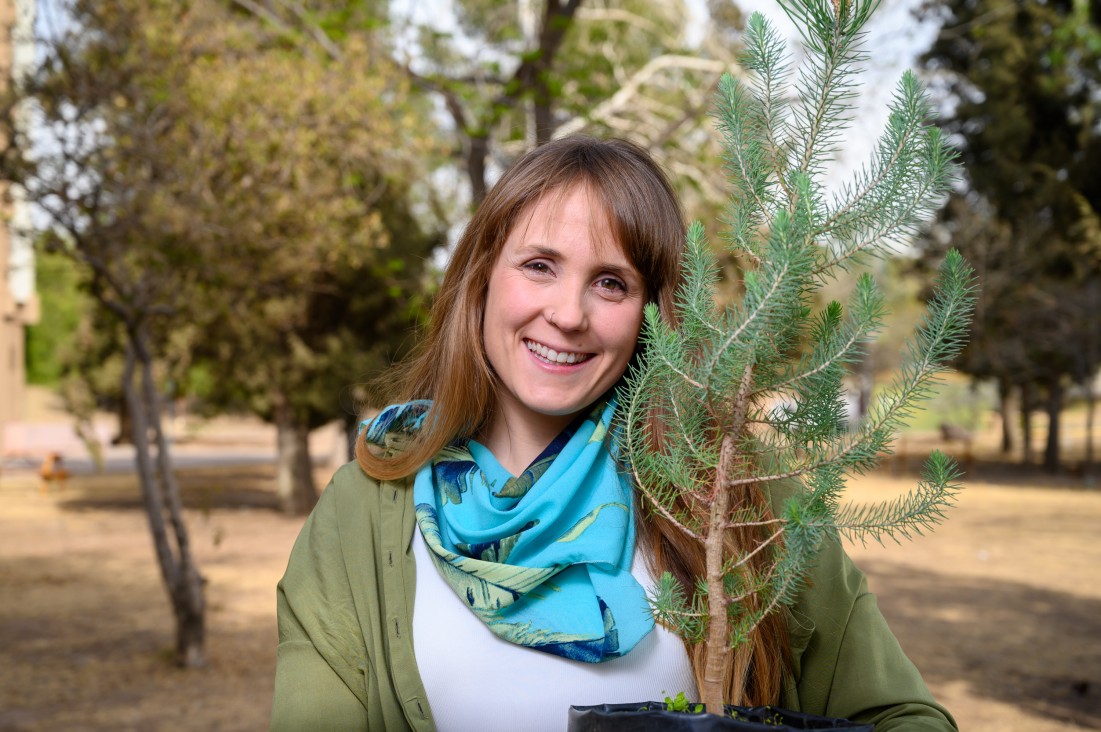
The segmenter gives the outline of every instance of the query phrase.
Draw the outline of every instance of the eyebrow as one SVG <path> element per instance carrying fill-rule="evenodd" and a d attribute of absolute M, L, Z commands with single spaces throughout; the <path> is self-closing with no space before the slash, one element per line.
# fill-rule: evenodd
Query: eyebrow
<path fill-rule="evenodd" d="M 631 265 L 624 266 L 608 262 L 602 262 L 597 269 L 609 272 L 624 279 L 634 278 L 642 281 L 642 275 Z M 552 247 L 541 244 L 524 244 L 519 249 L 520 253 L 556 259 L 563 255 L 560 251 Z"/>

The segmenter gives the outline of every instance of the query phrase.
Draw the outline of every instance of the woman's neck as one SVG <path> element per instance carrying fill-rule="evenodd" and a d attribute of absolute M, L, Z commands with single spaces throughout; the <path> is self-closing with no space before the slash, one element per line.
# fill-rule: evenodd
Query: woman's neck
<path fill-rule="evenodd" d="M 510 420 L 507 409 L 501 409 L 482 435 L 481 442 L 494 456 L 500 465 L 514 476 L 520 475 L 573 420 L 573 415 L 554 416 L 539 420 L 524 419 L 514 416 Z"/>

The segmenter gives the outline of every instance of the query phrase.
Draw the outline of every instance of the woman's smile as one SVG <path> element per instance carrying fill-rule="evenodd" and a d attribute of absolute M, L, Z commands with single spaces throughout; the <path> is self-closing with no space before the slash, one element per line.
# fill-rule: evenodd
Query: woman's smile
<path fill-rule="evenodd" d="M 559 365 L 568 364 L 572 365 L 582 363 L 591 358 L 592 354 L 586 353 L 578 353 L 563 351 L 558 351 L 543 344 L 525 338 L 524 342 L 529 351 L 542 361 L 549 364 Z"/>

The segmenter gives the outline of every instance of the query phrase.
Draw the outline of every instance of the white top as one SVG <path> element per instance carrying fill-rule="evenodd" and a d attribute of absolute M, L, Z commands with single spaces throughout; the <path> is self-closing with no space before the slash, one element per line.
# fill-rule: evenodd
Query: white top
<path fill-rule="evenodd" d="M 417 569 L 413 624 L 413 639 L 417 663 L 438 732 L 561 732 L 566 726 L 569 706 L 661 700 L 682 691 L 690 698 L 696 698 L 696 689 L 687 654 L 680 639 L 659 625 L 624 656 L 596 664 L 575 661 L 515 645 L 494 635 L 439 575 L 419 530 L 414 531 L 413 548 Z M 637 552 L 630 571 L 645 589 L 655 584 Z"/>

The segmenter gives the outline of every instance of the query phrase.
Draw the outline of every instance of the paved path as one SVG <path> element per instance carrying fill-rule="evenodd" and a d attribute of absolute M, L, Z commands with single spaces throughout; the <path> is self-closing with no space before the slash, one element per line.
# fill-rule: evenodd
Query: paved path
<path fill-rule="evenodd" d="M 271 463 L 275 458 L 275 429 L 256 420 L 240 418 L 219 418 L 169 430 L 173 465 L 178 468 L 209 467 Z M 37 472 L 44 458 L 51 453 L 60 454 L 69 473 L 76 475 L 96 473 L 95 461 L 83 441 L 76 434 L 70 421 L 52 419 L 45 421 L 12 422 L 0 425 L 0 473 Z M 127 445 L 111 445 L 115 429 L 109 420 L 101 419 L 95 422 L 93 430 L 102 452 L 104 473 L 124 473 L 134 470 L 134 447 Z M 311 437 L 311 453 L 316 463 L 344 462 L 339 427 L 335 424 L 316 431 Z"/>

